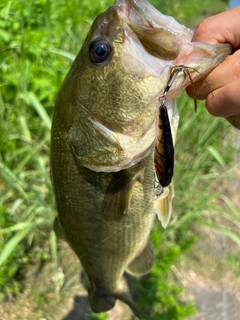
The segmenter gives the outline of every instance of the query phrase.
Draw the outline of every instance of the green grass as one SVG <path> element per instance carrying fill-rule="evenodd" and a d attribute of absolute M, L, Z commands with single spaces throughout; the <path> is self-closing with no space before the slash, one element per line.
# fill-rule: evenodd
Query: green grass
<path fill-rule="evenodd" d="M 52 264 L 55 275 L 59 275 L 56 240 L 51 230 L 55 212 L 53 192 L 51 187 L 49 158 L 50 146 L 50 129 L 55 97 L 68 70 L 81 45 L 94 17 L 108 7 L 113 2 L 104 0 L 90 2 L 86 0 L 78 1 L 59 0 L 11 1 L 2 0 L 0 6 L 0 194 L 0 299 L 12 298 L 21 295 L 24 290 L 24 280 L 19 281 L 19 274 L 23 274 L 29 265 L 36 264 L 40 266 Z M 240 241 L 235 229 L 240 225 L 236 207 L 223 192 L 222 186 L 231 167 L 233 149 L 223 137 L 230 126 L 221 119 L 213 118 L 207 114 L 202 103 L 199 104 L 198 112 L 194 113 L 193 102 L 184 94 L 179 100 L 181 120 L 177 140 L 176 151 L 174 216 L 171 224 L 164 232 L 157 222 L 152 237 L 155 247 L 156 261 L 153 271 L 139 283 L 138 301 L 146 318 L 151 314 L 151 319 L 184 319 L 195 311 L 192 303 L 184 303 L 180 297 L 181 288 L 167 280 L 171 265 L 179 260 L 181 254 L 188 251 L 195 239 L 195 226 L 210 226 L 220 229 L 239 245 Z M 194 26 L 200 19 L 199 12 L 204 16 L 207 12 L 211 14 L 226 9 L 226 1 L 186 1 L 155 1 L 154 5 L 158 2 L 158 8 L 164 13 L 172 15 L 184 24 Z M 57 300 L 61 299 L 64 278 L 59 279 L 52 284 L 52 290 Z M 91 315 L 95 319 L 101 319 L 106 316 Z M 218 217 L 221 211 L 223 221 L 219 222 Z M 217 8 L 213 13 L 209 8 Z M 222 205 L 225 209 L 223 214 Z"/>
<path fill-rule="evenodd" d="M 195 1 L 186 1 L 164 0 L 161 1 L 157 0 L 152 0 L 151 3 L 163 13 L 174 17 L 182 24 L 190 28 L 195 28 L 198 23 L 206 17 L 212 15 L 216 14 L 225 10 L 228 8 L 228 0 L 224 0 L 220 1 L 215 0 L 211 1 L 207 0 Z"/>

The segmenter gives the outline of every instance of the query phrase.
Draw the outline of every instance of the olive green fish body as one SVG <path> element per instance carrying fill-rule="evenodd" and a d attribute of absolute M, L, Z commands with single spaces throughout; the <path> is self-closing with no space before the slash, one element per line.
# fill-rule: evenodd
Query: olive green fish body
<path fill-rule="evenodd" d="M 112 157 L 109 161 L 113 161 L 112 156 L 113 149 L 110 144 L 110 153 L 105 147 L 107 143 L 97 132 L 88 132 L 91 127 L 90 117 L 91 107 L 86 111 L 88 105 L 80 95 L 75 101 L 76 93 L 76 84 L 72 83 L 72 76 L 71 71 L 58 96 L 53 120 L 51 150 L 52 177 L 56 198 L 59 222 L 64 231 L 66 240 L 78 256 L 90 280 L 91 285 L 89 293 L 90 302 L 93 310 L 97 312 L 108 310 L 113 307 L 116 298 L 120 298 L 131 305 L 131 300 L 125 292 L 122 281 L 123 273 L 127 270 L 131 273 L 140 275 L 150 271 L 153 263 L 153 255 L 148 240 L 155 216 L 155 212 L 152 199 L 154 188 L 154 170 L 152 153 L 130 168 L 113 173 L 101 172 L 95 172 L 83 166 L 95 152 L 102 151 L 99 146 L 104 143 L 102 164 L 100 155 L 97 165 L 105 165 L 105 157 Z M 146 258 L 131 267 L 131 263 L 146 247 Z M 102 93 L 92 93 L 98 97 L 92 104 L 101 105 L 101 95 L 106 96 L 104 86 L 102 86 Z M 108 101 L 109 105 L 116 105 L 116 114 L 121 106 L 118 101 L 119 97 L 114 95 L 113 101 Z M 136 100 L 138 94 L 133 81 L 128 81 L 128 89 L 132 84 Z M 142 104 L 146 105 L 146 101 L 139 103 L 140 112 L 144 114 Z M 131 122 L 131 114 L 121 121 Z M 104 83 L 108 83 L 108 74 L 106 70 Z M 131 98 L 130 101 L 121 101 L 127 105 L 134 102 Z M 83 83 L 91 81 L 83 75 Z M 115 80 L 119 87 L 123 84 L 120 78 L 119 83 Z M 88 138 L 90 146 L 84 147 Z M 117 156 L 117 161 L 121 161 L 121 156 Z M 100 110 L 96 107 L 94 115 Z M 118 117 L 125 118 L 120 112 Z M 146 122 L 148 127 L 147 118 L 141 122 Z M 117 119 L 117 115 L 110 120 Z M 93 297 L 95 291 L 97 298 Z"/>
<path fill-rule="evenodd" d="M 57 97 L 52 126 L 51 147 L 51 161 L 52 179 L 56 200 L 58 215 L 54 225 L 56 233 L 62 235 L 78 256 L 89 279 L 89 300 L 93 311 L 100 312 L 112 309 L 116 299 L 124 300 L 136 314 L 137 312 L 123 279 L 124 272 L 140 275 L 150 271 L 154 258 L 149 236 L 157 213 L 165 227 L 169 221 L 172 209 L 171 204 L 174 193 L 172 184 L 165 190 L 164 195 L 154 200 L 155 188 L 154 150 L 156 145 L 159 98 L 167 85 L 171 70 L 176 65 L 188 65 L 189 73 L 194 81 L 218 64 L 229 52 L 229 46 L 215 46 L 191 43 L 192 32 L 169 17 L 163 15 L 144 0 L 118 0 L 107 11 L 96 18 L 83 45 L 70 70 Z M 174 143 L 176 136 L 178 117 L 178 112 L 173 100 L 190 82 L 183 71 L 178 73 L 167 94 L 166 103 Z"/>
<path fill-rule="evenodd" d="M 104 298 L 105 303 L 96 306 L 96 299 L 92 298 L 92 309 L 97 312 L 104 311 L 114 306 L 115 298 L 108 306 L 106 297 L 118 294 L 118 298 L 126 296 L 122 281 L 123 273 L 129 268 L 129 272 L 135 274 L 143 274 L 151 270 L 153 259 L 151 249 L 145 261 L 139 261 L 137 269 L 129 267 L 130 263 L 148 246 L 148 238 L 155 216 L 152 199 L 154 170 L 152 165 L 153 159 L 152 154 L 132 168 L 126 170 L 133 181 L 131 200 L 129 208 L 124 214 L 120 211 L 120 221 L 114 221 L 114 217 L 108 221 L 104 215 L 104 201 L 109 185 L 121 173 L 97 173 L 83 167 L 77 167 L 73 158 L 60 147 L 64 145 L 64 137 L 56 135 L 52 142 L 52 167 L 58 169 L 63 161 L 67 166 L 61 166 L 61 175 L 57 174 L 53 171 L 55 189 L 59 221 L 63 227 L 66 239 L 79 258 L 90 279 L 91 285 L 89 297 L 91 303 L 91 292 L 100 292 L 100 296 Z M 117 201 L 116 206 L 121 204 Z"/>

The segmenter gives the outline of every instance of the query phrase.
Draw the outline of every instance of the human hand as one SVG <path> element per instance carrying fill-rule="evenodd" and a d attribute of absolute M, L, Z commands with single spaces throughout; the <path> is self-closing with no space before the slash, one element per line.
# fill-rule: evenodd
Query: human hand
<path fill-rule="evenodd" d="M 205 19 L 199 24 L 194 34 L 192 41 L 196 42 L 204 42 L 212 44 L 223 43 L 230 43 L 233 49 L 231 55 L 227 57 L 224 61 L 204 78 L 194 83 L 195 92 L 194 94 L 190 85 L 187 89 L 187 93 L 192 97 L 199 99 L 206 99 L 206 107 L 210 114 L 215 116 L 224 117 L 240 130 L 240 49 L 240 31 L 239 26 L 240 6 L 235 8 Z"/>

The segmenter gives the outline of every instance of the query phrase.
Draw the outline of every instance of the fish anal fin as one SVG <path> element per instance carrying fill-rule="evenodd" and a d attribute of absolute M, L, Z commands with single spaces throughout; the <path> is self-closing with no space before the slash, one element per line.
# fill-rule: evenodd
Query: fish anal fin
<path fill-rule="evenodd" d="M 124 215 L 128 213 L 130 206 L 133 190 L 134 184 L 139 180 L 135 177 L 129 177 L 125 175 L 122 171 L 115 173 L 107 189 L 105 197 L 103 201 L 103 214 L 104 218 L 108 221 L 121 221 Z"/>
<path fill-rule="evenodd" d="M 163 198 L 161 196 L 160 198 L 155 200 L 155 206 L 157 215 L 159 220 L 161 221 L 163 228 L 166 228 L 169 223 L 172 213 L 172 202 L 174 195 L 174 187 L 172 183 L 168 186 L 168 191 L 169 191 L 167 196 Z"/>
<path fill-rule="evenodd" d="M 127 272 L 133 275 L 138 276 L 148 273 L 152 269 L 154 261 L 154 256 L 152 243 L 151 243 L 149 239 L 147 244 L 137 257 L 129 264 L 127 268 Z"/>

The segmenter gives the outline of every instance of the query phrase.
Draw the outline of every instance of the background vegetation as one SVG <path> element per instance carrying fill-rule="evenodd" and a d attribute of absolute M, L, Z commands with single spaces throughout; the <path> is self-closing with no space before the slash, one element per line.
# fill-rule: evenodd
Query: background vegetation
<path fill-rule="evenodd" d="M 86 0 L 58 0 L 10 1 L 2 0 L 0 4 L 0 228 L 0 300 L 2 304 L 0 308 L 0 318 L 15 319 L 15 314 L 10 312 L 13 305 L 17 305 L 30 286 L 32 294 L 25 299 L 26 308 L 34 312 L 36 318 L 55 319 L 55 313 L 70 291 L 76 279 L 76 269 L 64 272 L 59 263 L 63 254 L 57 254 L 57 246 L 52 224 L 55 214 L 54 201 L 49 172 L 49 147 L 51 120 L 55 98 L 62 82 L 94 18 L 113 3 L 109 0 L 90 1 Z M 196 115 L 193 111 L 193 103 L 184 93 L 179 99 L 181 120 L 177 143 L 175 176 L 176 198 L 174 202 L 175 212 L 172 222 L 165 232 L 157 222 L 152 237 L 155 247 L 156 261 L 153 272 L 137 284 L 136 297 L 145 319 L 185 319 L 196 311 L 192 302 L 184 302 L 181 296 L 181 287 L 169 280 L 171 265 L 177 262 L 182 254 L 189 251 L 196 238 L 196 226 L 204 225 L 218 228 L 233 240 L 239 244 L 239 239 L 236 230 L 240 223 L 237 210 L 225 191 L 226 178 L 232 170 L 232 158 L 235 151 L 229 140 L 224 139 L 224 131 L 229 129 L 229 125 L 221 119 L 214 119 L 207 114 L 201 102 Z M 227 1 L 212 0 L 192 1 L 155 0 L 151 2 L 162 12 L 173 16 L 183 24 L 193 27 L 204 17 L 227 9 Z M 88 319 L 105 319 L 107 315 L 91 315 L 88 309 Z M 231 256 L 231 262 L 238 263 L 236 256 Z M 35 281 L 43 284 L 38 287 L 34 286 Z M 32 318 L 31 312 L 22 318 Z M 220 212 L 222 219 L 218 219 Z"/>

